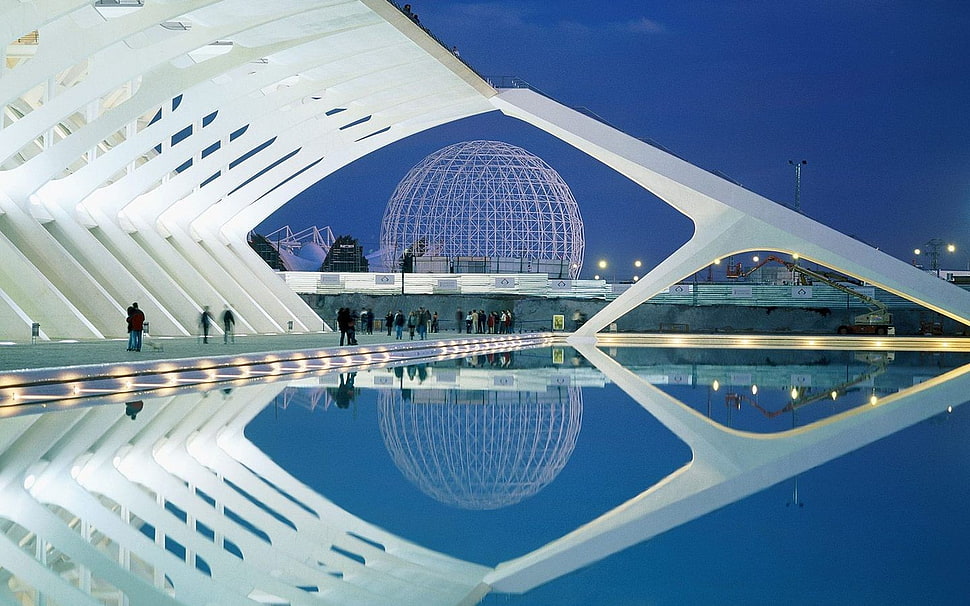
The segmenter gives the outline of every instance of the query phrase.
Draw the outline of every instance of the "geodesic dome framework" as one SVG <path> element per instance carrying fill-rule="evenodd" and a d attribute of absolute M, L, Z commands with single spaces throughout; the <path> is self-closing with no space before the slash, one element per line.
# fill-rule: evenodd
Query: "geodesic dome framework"
<path fill-rule="evenodd" d="M 394 272 L 406 250 L 419 257 L 436 257 L 452 260 L 463 257 L 487 260 L 485 267 L 495 271 L 535 273 L 547 273 L 554 276 L 576 278 L 581 270 L 585 243 L 583 223 L 579 207 L 568 186 L 555 169 L 538 157 L 522 148 L 503 142 L 479 140 L 455 144 L 428 155 L 402 179 L 388 202 L 382 223 L 381 244 L 385 269 Z"/>
<path fill-rule="evenodd" d="M 423 492 L 441 503 L 463 509 L 490 510 L 512 505 L 532 496 L 553 481 L 566 464 L 575 447 L 582 420 L 583 399 L 580 387 L 568 386 L 542 393 L 511 391 L 420 390 L 407 400 L 400 391 L 382 390 L 379 396 L 379 423 L 384 442 L 395 464 L 407 478 Z"/>

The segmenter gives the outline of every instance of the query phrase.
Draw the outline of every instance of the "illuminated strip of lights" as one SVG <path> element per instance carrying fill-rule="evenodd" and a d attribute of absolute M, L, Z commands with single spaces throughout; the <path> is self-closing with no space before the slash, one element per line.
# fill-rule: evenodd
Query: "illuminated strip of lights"
<path fill-rule="evenodd" d="M 14 402 L 32 400 L 48 400 L 55 399 L 61 397 L 61 396 L 55 394 L 39 395 L 25 394 L 13 393 L 10 397 Z"/>
<path fill-rule="evenodd" d="M 274 355 L 263 358 L 235 358 L 232 364 L 227 365 L 211 359 L 196 359 L 196 361 L 211 365 L 200 369 L 197 364 L 183 365 L 166 362 L 153 367 L 127 366 L 113 369 L 109 376 L 79 376 L 75 373 L 57 378 L 57 384 L 71 383 L 62 393 L 26 394 L 19 391 L 10 393 L 9 400 L 4 406 L 20 402 L 61 399 L 72 396 L 81 397 L 94 394 L 118 394 L 137 389 L 161 389 L 219 381 L 230 381 L 244 379 L 254 376 L 276 376 L 306 372 L 310 370 L 324 371 L 338 368 L 421 359 L 441 359 L 469 354 L 503 350 L 521 343 L 534 343 L 538 345 L 552 340 L 547 338 L 492 339 L 479 337 L 452 341 L 423 342 L 416 347 L 413 343 L 354 350 L 335 354 L 332 350 L 315 350 L 316 357 L 308 357 L 304 352 L 289 359 Z M 125 381 L 118 388 L 82 387 L 87 382 L 96 382 Z M 130 377 L 159 377 L 160 382 L 142 382 Z M 254 365 L 272 366 L 270 370 L 254 368 Z M 283 366 L 286 361 L 296 362 L 297 366 Z M 228 369 L 237 369 L 239 374 L 227 374 Z M 184 376 L 198 373 L 205 376 Z"/>

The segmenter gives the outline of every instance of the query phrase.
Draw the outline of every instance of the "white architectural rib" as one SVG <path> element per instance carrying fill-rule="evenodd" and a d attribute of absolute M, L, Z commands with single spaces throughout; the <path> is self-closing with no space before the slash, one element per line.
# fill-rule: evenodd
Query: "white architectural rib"
<path fill-rule="evenodd" d="M 577 344 L 578 351 L 691 448 L 693 460 L 657 484 L 596 519 L 524 556 L 502 563 L 485 580 L 495 591 L 520 593 L 526 591 L 783 481 L 946 410 L 947 403 L 962 403 L 970 391 L 970 366 L 965 366 L 907 390 L 885 397 L 875 405 L 864 405 L 799 428 L 773 434 L 757 434 L 725 428 L 653 386 L 589 344 Z"/>
<path fill-rule="evenodd" d="M 248 230 L 307 186 L 355 158 L 424 128 L 487 110 L 492 89 L 387 1 L 299 1 L 269 4 L 250 0 L 151 2 L 141 7 L 98 9 L 89 2 L 46 3 L 38 1 L 3 4 L 5 42 L 37 29 L 38 49 L 25 61 L 0 69 L 0 98 L 21 108 L 23 117 L 1 126 L 0 147 L 10 159 L 0 175 L 0 244 L 24 252 L 3 282 L 6 303 L 0 305 L 0 334 L 19 335 L 36 320 L 47 337 L 94 337 L 124 334 L 124 309 L 135 299 L 149 312 L 155 334 L 189 334 L 202 305 L 232 302 L 241 326 L 257 331 L 277 331 L 292 321 L 298 331 L 322 327 L 321 320 L 264 265 L 260 266 L 245 242 Z M 133 93 L 115 106 L 103 102 L 127 86 Z M 278 183 L 313 165 L 314 169 L 282 190 Z M 70 67 L 78 77 L 65 88 L 60 80 Z M 14 278 L 31 281 L 25 292 L 12 285 Z M 243 162 L 239 160 L 267 141 L 274 142 Z M 70 123 L 55 144 L 52 132 Z"/>
<path fill-rule="evenodd" d="M 194 392 L 148 401 L 133 423 L 113 404 L 0 422 L 0 486 L 0 573 L 47 595 L 75 604 L 102 603 L 71 587 L 71 577 L 91 577 L 87 591 L 123 591 L 132 604 L 256 604 L 261 596 L 275 596 L 291 604 L 474 604 L 488 589 L 480 584 L 488 568 L 451 558 L 395 537 L 327 501 L 277 467 L 237 432 L 286 386 L 278 383 L 262 383 L 223 391 Z M 32 550 L 25 553 L 11 541 L 12 523 L 27 531 L 21 545 L 43 540 L 43 553 L 64 554 L 71 566 L 54 569 Z"/>
<path fill-rule="evenodd" d="M 646 300 L 697 271 L 729 255 L 751 250 L 771 250 L 794 254 L 805 260 L 822 264 L 906 298 L 970 326 L 970 293 L 877 250 L 865 244 L 619 131 L 601 122 L 529 90 L 517 89 L 504 91 L 492 100 L 506 114 L 520 118 L 564 140 L 626 176 L 694 221 L 695 231 L 690 240 L 575 332 L 575 339 L 589 339 L 616 319 Z"/>

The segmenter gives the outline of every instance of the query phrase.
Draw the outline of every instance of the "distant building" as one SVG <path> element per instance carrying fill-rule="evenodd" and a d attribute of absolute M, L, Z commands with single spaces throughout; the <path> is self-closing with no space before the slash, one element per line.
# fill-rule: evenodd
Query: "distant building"
<path fill-rule="evenodd" d="M 367 272 L 369 268 L 368 262 L 363 253 L 363 248 L 356 239 L 349 236 L 338 236 L 331 247 L 323 262 L 320 272 Z"/>
<path fill-rule="evenodd" d="M 273 269 L 279 271 L 284 271 L 287 269 L 282 260 L 278 248 L 265 237 L 255 232 L 251 232 L 247 240 L 251 248 Z"/>

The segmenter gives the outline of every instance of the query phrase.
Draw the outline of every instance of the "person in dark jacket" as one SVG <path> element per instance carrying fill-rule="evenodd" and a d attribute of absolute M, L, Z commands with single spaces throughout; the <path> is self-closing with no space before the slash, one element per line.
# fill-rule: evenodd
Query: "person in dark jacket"
<path fill-rule="evenodd" d="M 128 351 L 140 351 L 142 344 L 142 336 L 144 327 L 145 317 L 143 311 L 139 309 L 137 301 L 128 308 L 127 324 L 129 335 Z"/>
<path fill-rule="evenodd" d="M 234 315 L 229 305 L 226 305 L 222 314 L 222 320 L 224 328 L 224 343 L 227 343 L 231 340 L 234 344 L 234 328 L 235 320 Z"/>
<path fill-rule="evenodd" d="M 202 331 L 203 343 L 208 343 L 208 337 L 211 324 L 213 318 L 208 306 L 204 306 L 200 316 L 200 324 Z"/>

